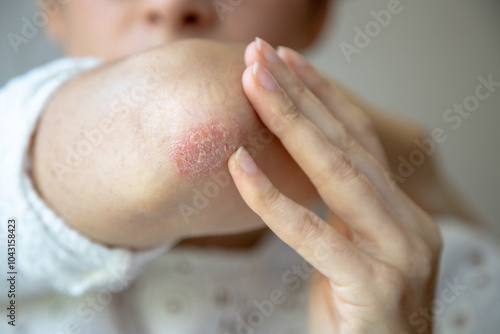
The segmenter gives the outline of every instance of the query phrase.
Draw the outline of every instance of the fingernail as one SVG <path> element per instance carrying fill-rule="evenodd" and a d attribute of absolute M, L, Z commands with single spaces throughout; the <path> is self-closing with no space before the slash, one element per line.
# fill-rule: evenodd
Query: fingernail
<path fill-rule="evenodd" d="M 257 47 L 263 56 L 268 62 L 272 63 L 276 63 L 280 61 L 280 59 L 278 55 L 272 46 L 263 40 L 257 37 L 256 40 Z"/>
<path fill-rule="evenodd" d="M 287 52 L 290 57 L 292 61 L 296 66 L 303 67 L 309 64 L 309 61 L 302 55 L 296 51 L 292 49 L 285 47 L 280 47 L 282 46 L 278 47 L 277 53 L 283 58 Z"/>
<path fill-rule="evenodd" d="M 243 146 L 240 146 L 236 154 L 236 160 L 241 169 L 248 174 L 255 174 L 258 172 L 258 168 L 253 159 Z"/>
<path fill-rule="evenodd" d="M 274 91 L 278 90 L 279 86 L 277 82 L 270 72 L 257 62 L 255 62 L 253 68 L 253 73 L 255 78 L 257 79 L 261 86 L 269 90 Z"/>

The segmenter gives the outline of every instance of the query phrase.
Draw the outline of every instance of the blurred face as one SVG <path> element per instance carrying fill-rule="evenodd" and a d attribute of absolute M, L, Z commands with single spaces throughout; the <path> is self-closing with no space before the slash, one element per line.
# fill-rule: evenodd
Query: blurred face
<path fill-rule="evenodd" d="M 61 3 L 58 15 L 53 18 L 49 29 L 51 34 L 63 47 L 68 56 L 91 56 L 111 59 L 131 54 L 158 45 L 185 38 L 204 38 L 222 41 L 248 43 L 257 36 L 265 39 L 275 45 L 286 45 L 300 50 L 312 42 L 322 26 L 328 0 L 64 0 L 47 0 Z"/>

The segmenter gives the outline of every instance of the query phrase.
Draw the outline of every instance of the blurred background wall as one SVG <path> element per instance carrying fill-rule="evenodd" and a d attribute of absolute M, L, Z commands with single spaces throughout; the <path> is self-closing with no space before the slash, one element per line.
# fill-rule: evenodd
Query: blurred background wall
<path fill-rule="evenodd" d="M 477 109 L 455 129 L 443 119 L 445 112 L 455 104 L 462 104 L 467 97 L 474 95 L 479 75 L 486 79 L 491 75 L 493 80 L 500 83 L 500 0 L 399 0 L 400 5 L 392 8 L 395 14 L 378 20 L 374 14 L 387 9 L 392 0 L 340 0 L 335 12 L 331 14 L 333 20 L 322 40 L 308 55 L 317 65 L 371 102 L 396 114 L 406 115 L 423 124 L 429 129 L 442 128 L 448 136 L 448 141 L 439 145 L 440 161 L 450 178 L 487 224 L 491 225 L 500 236 L 500 87 L 479 105 Z M 36 11 L 35 0 L 0 0 L 0 85 L 4 84 L 8 79 L 59 56 L 61 52 L 48 42 L 44 34 L 40 31 L 30 38 L 28 43 L 19 45 L 19 52 L 15 53 L 7 38 L 9 32 L 20 34 L 23 24 L 23 17 L 31 18 Z M 365 39 L 356 36 L 357 27 L 366 34 Z"/>

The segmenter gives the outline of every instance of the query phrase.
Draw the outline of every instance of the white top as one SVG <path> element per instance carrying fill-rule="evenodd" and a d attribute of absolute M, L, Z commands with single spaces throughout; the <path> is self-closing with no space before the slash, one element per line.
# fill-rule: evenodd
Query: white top
<path fill-rule="evenodd" d="M 244 333 L 305 334 L 310 267 L 292 250 L 272 234 L 267 235 L 253 250 L 230 252 L 218 250 L 173 249 L 167 244 L 149 252 L 132 252 L 125 249 L 109 248 L 91 241 L 67 225 L 43 202 L 34 189 L 28 174 L 29 162 L 26 152 L 36 121 L 48 99 L 62 83 L 77 74 L 100 64 L 98 59 L 64 59 L 57 60 L 10 81 L 0 91 L 0 259 L 0 270 L 8 278 L 0 281 L 0 333 L 177 333 L 234 334 Z M 500 248 L 487 235 L 440 218 L 445 244 L 438 289 L 434 303 L 436 318 L 436 333 L 497 333 L 500 326 Z M 9 269 L 7 261 L 8 221 L 15 217 L 15 265 Z M 418 310 L 409 320 L 417 331 L 427 325 L 425 310 Z M 16 315 L 15 327 L 8 325 L 10 301 L 15 299 Z M 12 288 L 7 279 L 15 277 L 15 298 L 7 295 Z"/>

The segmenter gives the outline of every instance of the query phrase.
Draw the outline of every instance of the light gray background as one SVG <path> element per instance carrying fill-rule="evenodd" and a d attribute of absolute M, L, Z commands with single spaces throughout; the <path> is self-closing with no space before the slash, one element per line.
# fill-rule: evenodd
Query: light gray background
<path fill-rule="evenodd" d="M 465 97 L 474 93 L 480 75 L 486 77 L 491 73 L 495 81 L 500 81 L 500 0 L 401 0 L 403 11 L 392 19 L 389 25 L 381 31 L 361 53 L 352 57 L 352 63 L 347 62 L 339 46 L 342 42 L 353 44 L 355 26 L 363 27 L 373 19 L 369 11 L 386 9 L 389 0 L 342 0 L 333 16 L 334 20 L 323 37 L 322 43 L 308 54 L 317 65 L 370 101 L 395 113 L 408 116 L 422 123 L 429 129 L 439 127 L 445 129 L 450 138 L 440 146 L 440 160 L 449 176 L 483 219 L 500 234 L 500 175 L 500 130 L 500 89 L 480 105 L 479 110 L 466 119 L 458 130 L 453 130 L 443 120 L 443 113 L 455 103 L 462 103 Z M 60 52 L 48 43 L 43 33 L 39 33 L 25 45 L 21 45 L 19 54 L 15 54 L 7 39 L 7 33 L 12 32 L 20 34 L 23 16 L 31 18 L 36 9 L 33 0 L 0 0 L 0 84 L 4 84 L 8 79 L 58 56 Z"/>

